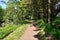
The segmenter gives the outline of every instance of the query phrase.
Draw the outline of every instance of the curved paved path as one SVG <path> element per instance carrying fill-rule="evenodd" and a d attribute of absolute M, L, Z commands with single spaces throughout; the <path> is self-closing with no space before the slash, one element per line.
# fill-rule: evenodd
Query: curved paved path
<path fill-rule="evenodd" d="M 37 40 L 39 39 L 33 36 L 37 35 L 38 31 L 33 31 L 36 30 L 36 27 L 31 24 L 30 25 L 25 32 L 20 38 L 19 40 Z"/>

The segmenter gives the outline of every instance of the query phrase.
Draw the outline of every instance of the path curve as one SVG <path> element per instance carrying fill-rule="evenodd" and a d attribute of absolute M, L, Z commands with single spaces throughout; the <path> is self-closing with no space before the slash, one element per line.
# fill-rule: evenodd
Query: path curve
<path fill-rule="evenodd" d="M 37 35 L 38 31 L 33 31 L 36 30 L 36 27 L 31 24 L 30 25 L 25 32 L 21 37 L 19 40 L 39 40 L 35 37 L 33 36 Z"/>

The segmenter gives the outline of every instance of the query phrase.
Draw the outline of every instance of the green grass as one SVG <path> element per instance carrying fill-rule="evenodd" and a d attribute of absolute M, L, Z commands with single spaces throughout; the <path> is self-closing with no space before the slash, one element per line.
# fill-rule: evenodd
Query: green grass
<path fill-rule="evenodd" d="M 25 24 L 23 25 L 18 28 L 12 33 L 2 40 L 19 40 L 20 37 L 24 32 L 28 25 L 29 24 Z"/>
<path fill-rule="evenodd" d="M 0 39 L 2 39 L 8 35 L 16 29 L 19 25 L 14 25 L 10 24 L 12 25 L 8 24 L 4 27 L 1 27 L 0 30 Z"/>

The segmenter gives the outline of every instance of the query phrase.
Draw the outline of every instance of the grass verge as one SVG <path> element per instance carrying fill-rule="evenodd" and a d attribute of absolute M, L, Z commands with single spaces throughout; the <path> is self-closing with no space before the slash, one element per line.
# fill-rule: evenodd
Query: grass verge
<path fill-rule="evenodd" d="M 11 25 L 9 24 L 4 27 L 1 27 L 0 30 L 0 40 L 7 36 L 17 28 L 21 25 Z"/>
<path fill-rule="evenodd" d="M 20 36 L 23 34 L 26 29 L 28 25 L 29 24 L 23 24 L 22 26 L 18 28 L 12 33 L 3 39 L 4 40 L 19 40 Z"/>

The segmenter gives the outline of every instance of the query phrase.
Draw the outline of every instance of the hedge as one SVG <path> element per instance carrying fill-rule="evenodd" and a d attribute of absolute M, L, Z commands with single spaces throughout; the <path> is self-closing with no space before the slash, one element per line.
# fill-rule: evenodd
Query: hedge
<path fill-rule="evenodd" d="M 18 28 L 12 33 L 2 40 L 19 40 L 19 39 L 24 32 L 28 26 L 28 24 L 24 24 Z"/>

